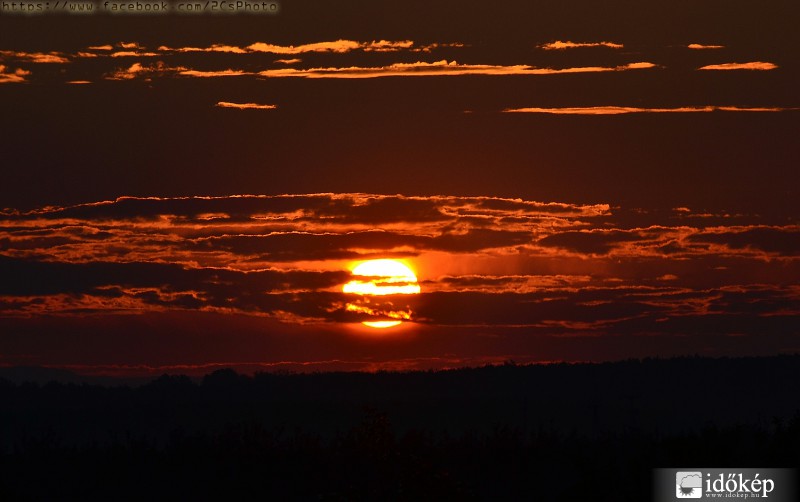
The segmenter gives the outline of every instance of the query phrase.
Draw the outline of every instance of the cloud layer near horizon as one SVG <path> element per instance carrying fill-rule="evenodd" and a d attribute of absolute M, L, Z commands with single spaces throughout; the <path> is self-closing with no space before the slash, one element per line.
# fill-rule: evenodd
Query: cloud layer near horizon
<path fill-rule="evenodd" d="M 347 310 L 348 296 L 340 291 L 350 277 L 349 265 L 359 260 L 390 257 L 405 259 L 417 270 L 423 294 L 388 298 L 395 306 L 412 312 L 414 321 L 425 325 L 527 329 L 532 333 L 566 336 L 586 336 L 635 331 L 677 333 L 711 315 L 727 330 L 752 334 L 782 319 L 789 330 L 799 315 L 797 279 L 800 275 L 800 225 L 760 225 L 755 217 L 703 213 L 680 207 L 667 214 L 629 212 L 604 205 L 548 203 L 491 197 L 413 197 L 360 194 L 313 194 L 309 195 L 163 198 L 133 198 L 24 212 L 7 211 L 0 216 L 0 264 L 5 280 L 0 287 L 0 316 L 83 315 L 140 312 L 196 311 L 258 315 L 295 325 L 349 323 L 371 318 L 368 313 Z M 374 314 L 381 319 L 388 310 L 374 301 Z"/>

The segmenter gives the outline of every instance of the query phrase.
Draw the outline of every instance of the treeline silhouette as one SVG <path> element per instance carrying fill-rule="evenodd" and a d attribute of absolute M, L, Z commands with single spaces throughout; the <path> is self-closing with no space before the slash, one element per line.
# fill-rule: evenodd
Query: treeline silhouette
<path fill-rule="evenodd" d="M 721 359 L 698 358 L 652 359 L 599 364 L 506 365 L 434 372 L 275 374 L 238 375 L 233 370 L 219 370 L 197 381 L 185 376 L 164 376 L 139 387 L 52 383 L 13 383 L 0 379 L 0 500 L 81 499 L 125 499 L 424 500 L 649 500 L 652 467 L 794 467 L 800 463 L 800 355 L 759 358 Z"/>

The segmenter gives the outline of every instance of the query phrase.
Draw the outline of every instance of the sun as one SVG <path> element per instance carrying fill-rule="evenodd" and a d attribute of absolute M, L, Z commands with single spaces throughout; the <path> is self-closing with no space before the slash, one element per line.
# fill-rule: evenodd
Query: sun
<path fill-rule="evenodd" d="M 361 324 L 375 328 L 388 328 L 400 325 L 402 321 L 410 319 L 411 314 L 410 310 L 397 309 L 391 302 L 377 307 L 370 302 L 370 297 L 378 297 L 390 295 L 412 295 L 420 293 L 420 287 L 414 271 L 402 261 L 390 259 L 378 259 L 360 262 L 353 267 L 352 272 L 354 278 L 343 286 L 343 293 L 360 295 L 364 297 L 363 301 L 348 303 L 346 307 L 348 311 L 390 318 L 377 321 L 366 321 Z"/>
<path fill-rule="evenodd" d="M 420 290 L 416 276 L 410 268 L 400 261 L 389 259 L 379 259 L 361 262 L 352 269 L 352 275 L 370 279 L 366 280 L 355 279 L 344 285 L 343 292 L 366 295 L 418 294 Z"/>

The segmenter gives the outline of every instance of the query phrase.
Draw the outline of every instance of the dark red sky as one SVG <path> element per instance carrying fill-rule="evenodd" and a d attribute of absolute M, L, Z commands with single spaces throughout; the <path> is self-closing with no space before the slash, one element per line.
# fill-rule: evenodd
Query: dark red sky
<path fill-rule="evenodd" d="M 680 354 L 734 355 L 794 352 L 800 349 L 799 123 L 797 6 L 792 2 L 563 3 L 510 1 L 491 7 L 479 2 L 285 2 L 275 16 L 0 16 L 0 134 L 3 160 L 0 225 L 0 365 L 44 364 L 97 372 L 202 371 L 226 364 L 245 369 L 328 369 L 433 368 L 501 361 L 600 360 Z M 402 257 L 417 272 L 422 294 L 387 299 L 413 314 L 413 322 L 379 333 L 361 326 L 341 289 L 357 259 Z"/>

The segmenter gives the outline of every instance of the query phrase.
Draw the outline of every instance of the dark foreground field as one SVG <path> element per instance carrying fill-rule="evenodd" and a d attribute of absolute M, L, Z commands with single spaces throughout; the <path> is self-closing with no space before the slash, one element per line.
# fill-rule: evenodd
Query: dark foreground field
<path fill-rule="evenodd" d="M 58 383 L 36 384 L 0 380 L 0 500 L 100 499 L 247 500 L 650 500 L 651 468 L 691 466 L 724 467 L 796 467 L 800 458 L 800 355 L 765 358 L 727 359 L 686 358 L 595 364 L 531 366 L 508 365 L 438 372 L 390 373 L 344 373 L 240 376 L 229 370 L 216 371 L 197 382 L 182 376 L 166 376 L 137 387 Z"/>

